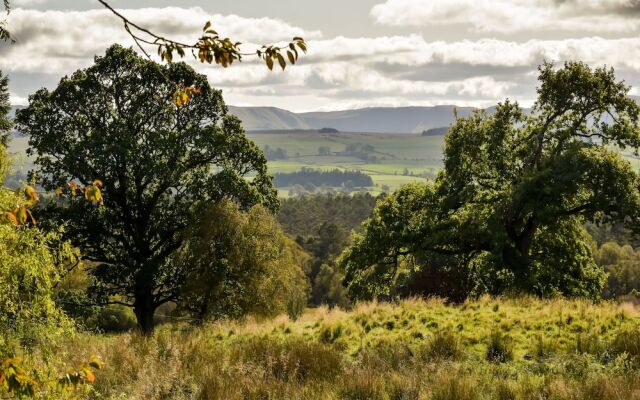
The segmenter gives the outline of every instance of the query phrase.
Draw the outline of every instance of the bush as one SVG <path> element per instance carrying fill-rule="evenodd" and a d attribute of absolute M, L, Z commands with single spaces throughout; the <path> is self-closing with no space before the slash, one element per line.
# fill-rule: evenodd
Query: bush
<path fill-rule="evenodd" d="M 180 310 L 187 311 L 193 318 L 201 320 L 227 318 L 239 318 L 249 314 L 261 317 L 271 317 L 286 313 L 294 319 L 302 313 L 307 302 L 309 285 L 302 268 L 308 256 L 296 243 L 285 235 L 275 217 L 263 206 L 255 206 L 244 212 L 237 204 L 229 201 L 207 205 L 200 216 L 199 224 L 186 232 L 187 238 L 173 261 L 182 270 L 187 271 L 178 304 Z"/>
<path fill-rule="evenodd" d="M 102 307 L 95 318 L 95 328 L 100 331 L 113 333 L 118 332 L 127 332 L 136 329 L 137 325 L 136 319 L 134 313 L 130 308 L 123 306 L 115 306 Z"/>
<path fill-rule="evenodd" d="M 69 244 L 61 241 L 59 232 L 46 233 L 35 227 L 24 227 L 18 228 L 0 219 L 0 351 L 6 350 L 10 341 L 17 340 L 23 345 L 33 345 L 50 341 L 52 337 L 72 330 L 71 321 L 56 307 L 53 290 L 67 266 L 66 262 L 70 262 L 76 257 Z M 13 193 L 0 187 L 0 211 L 12 207 L 19 201 Z"/>

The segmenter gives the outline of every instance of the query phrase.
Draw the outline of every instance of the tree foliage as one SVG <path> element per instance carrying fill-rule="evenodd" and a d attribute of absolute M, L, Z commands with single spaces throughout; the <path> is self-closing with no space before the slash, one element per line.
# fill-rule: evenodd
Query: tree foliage
<path fill-rule="evenodd" d="M 246 137 L 238 119 L 229 115 L 219 91 L 212 89 L 204 76 L 182 63 L 160 65 L 140 57 L 133 50 L 114 45 L 90 67 L 63 78 L 54 91 L 42 89 L 30 97 L 29 107 L 19 112 L 17 119 L 19 130 L 29 135 L 29 154 L 34 155 L 43 186 L 49 190 L 70 186 L 46 211 L 50 218 L 67 222 L 69 236 L 82 250 L 85 258 L 99 264 L 92 272 L 98 283 L 93 292 L 104 302 L 112 301 L 114 296 L 122 296 L 134 309 L 141 328 L 148 333 L 153 329 L 153 313 L 158 306 L 177 299 L 186 271 L 177 269 L 168 261 L 183 242 L 182 230 L 198 219 L 197 211 L 201 204 L 228 198 L 237 201 L 244 208 L 263 203 L 269 210 L 276 210 L 278 205 L 276 194 L 266 170 L 266 161 L 260 149 Z M 100 207 L 85 201 L 73 201 L 73 185 L 96 186 L 96 180 L 102 184 Z M 176 106 L 172 99 L 173 81 L 200 88 L 200 94 L 183 106 Z"/>
<path fill-rule="evenodd" d="M 629 245 L 621 245 L 615 242 L 608 242 L 594 250 L 594 256 L 597 263 L 604 268 L 607 273 L 607 279 L 602 292 L 602 297 L 606 299 L 615 299 L 629 295 L 640 296 L 640 252 L 636 251 Z"/>
<path fill-rule="evenodd" d="M 300 236 L 304 238 L 316 236 L 322 225 L 326 223 L 338 225 L 342 231 L 347 233 L 354 229 L 358 229 L 363 221 L 370 217 L 376 204 L 377 198 L 368 193 L 356 193 L 352 195 L 336 194 L 317 195 L 282 199 L 278 215 L 278 219 L 286 233 L 295 237 Z"/>
<path fill-rule="evenodd" d="M 7 30 L 6 26 L 7 24 L 7 20 L 5 19 L 1 21 L 0 22 L 0 40 L 6 42 L 14 42 L 14 40 L 11 35 L 11 33 Z M 11 10 L 10 4 L 10 0 L 3 0 L 3 5 L 7 16 L 8 16 Z"/>
<path fill-rule="evenodd" d="M 211 21 L 206 22 L 202 30 L 202 35 L 192 44 L 180 42 L 157 34 L 134 23 L 112 7 L 105 0 L 98 0 L 103 6 L 109 10 L 122 21 L 125 29 L 136 43 L 142 52 L 150 59 L 149 55 L 141 44 L 155 45 L 161 59 L 169 63 L 173 62 L 175 53 L 182 58 L 190 50 L 195 58 L 202 63 L 214 63 L 226 68 L 232 65 L 235 60 L 241 63 L 243 56 L 256 56 L 264 61 L 269 70 L 272 70 L 276 62 L 284 70 L 288 64 L 294 65 L 299 60 L 300 52 L 307 53 L 307 45 L 302 37 L 294 37 L 290 42 L 283 46 L 273 45 L 263 45 L 253 53 L 243 53 L 239 47 L 243 44 L 226 37 L 221 37 L 218 32 L 213 29 Z M 181 94 L 188 95 L 185 90 Z"/>
<path fill-rule="evenodd" d="M 343 195 L 312 195 L 282 200 L 278 218 L 287 234 L 296 237 L 296 241 L 312 257 L 305 272 L 312 286 L 311 290 L 310 305 L 315 306 L 323 305 L 348 307 L 350 302 L 345 289 L 342 284 L 343 273 L 335 264 L 336 257 L 350 244 L 349 232 L 353 229 L 358 229 L 363 220 L 370 216 L 375 205 L 376 198 L 367 193 L 362 194 L 358 193 L 351 196 Z"/>
<path fill-rule="evenodd" d="M 3 289 L 0 293 L 0 347 L 12 345 L 11 341 L 16 338 L 24 343 L 42 342 L 66 330 L 72 329 L 70 323 L 56 306 L 53 297 L 53 288 L 66 271 L 66 267 L 75 262 L 77 255 L 67 242 L 62 242 L 59 233 L 46 233 L 37 228 L 25 227 L 17 229 L 11 224 L 0 222 L 0 284 Z M 6 193 L 0 193 L 0 204 L 4 205 L 5 201 L 15 201 L 16 198 Z"/>
<path fill-rule="evenodd" d="M 4 183 L 5 176 L 9 173 L 10 164 L 6 150 L 8 144 L 10 132 L 13 126 L 13 123 L 8 115 L 11 107 L 8 86 L 8 77 L 0 72 L 0 186 Z"/>
<path fill-rule="evenodd" d="M 299 246 L 285 235 L 275 218 L 263 206 L 255 206 L 243 213 L 237 205 L 226 200 L 207 207 L 201 214 L 198 224 L 188 231 L 186 240 L 176 256 L 175 262 L 178 269 L 189 270 L 178 303 L 179 307 L 187 310 L 199 320 L 221 318 L 236 318 L 248 314 L 270 317 L 287 312 L 292 318 L 300 315 L 307 303 L 308 283 L 301 267 L 309 258 Z"/>
<path fill-rule="evenodd" d="M 68 266 L 76 261 L 77 254 L 68 243 L 60 241 L 60 231 L 45 232 L 37 228 L 17 223 L 27 219 L 28 207 L 38 198 L 34 189 L 28 186 L 26 190 L 10 190 L 0 186 L 0 286 L 0 354 L 11 349 L 14 338 L 23 343 L 37 341 L 42 342 L 63 331 L 71 328 L 68 319 L 55 307 L 52 290 Z M 12 123 L 8 116 L 9 102 L 7 78 L 0 75 L 0 142 L 0 185 L 9 167 L 6 146 Z"/>
<path fill-rule="evenodd" d="M 342 186 L 351 187 L 369 187 L 373 186 L 373 181 L 371 177 L 359 171 L 345 171 L 338 169 L 325 171 L 321 170 L 315 170 L 304 166 L 300 171 L 288 173 L 278 173 L 274 174 L 274 184 L 278 187 L 286 187 L 298 184 L 305 186 L 311 185 L 318 186 L 327 186 L 338 187 Z"/>
<path fill-rule="evenodd" d="M 558 70 L 548 63 L 540 66 L 538 98 L 530 115 L 525 115 L 518 105 L 508 101 L 498 105 L 494 115 L 479 110 L 467 118 L 458 119 L 447 134 L 443 170 L 435 181 L 407 186 L 378 205 L 373 218 L 366 223 L 365 232 L 354 236 L 354 245 L 342 255 L 342 261 L 351 293 L 359 299 L 391 295 L 395 287 L 400 294 L 415 279 L 428 280 L 433 278 L 420 272 L 433 268 L 455 271 L 462 296 L 478 292 L 501 293 L 507 290 L 540 294 L 597 297 L 604 280 L 603 270 L 594 262 L 586 233 L 582 227 L 584 221 L 599 221 L 602 216 L 637 227 L 640 204 L 638 177 L 629 163 L 609 146 L 637 149 L 640 144 L 639 107 L 628 95 L 629 88 L 615 79 L 613 70 L 602 68 L 593 70 L 581 63 L 568 63 Z"/>

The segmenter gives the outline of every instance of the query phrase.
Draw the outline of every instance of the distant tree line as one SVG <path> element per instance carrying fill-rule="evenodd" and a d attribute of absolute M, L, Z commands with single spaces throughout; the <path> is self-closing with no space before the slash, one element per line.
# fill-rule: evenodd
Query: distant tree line
<path fill-rule="evenodd" d="M 326 171 L 309 168 L 306 167 L 299 171 L 291 173 L 278 173 L 274 174 L 274 184 L 278 187 L 287 187 L 297 185 L 307 185 L 340 187 L 342 186 L 351 188 L 360 187 L 369 187 L 374 185 L 371 177 L 359 171 L 344 171 L 337 169 Z"/>
<path fill-rule="evenodd" d="M 279 147 L 275 149 L 271 148 L 268 144 L 263 147 L 263 152 L 267 160 L 270 161 L 284 160 L 288 159 L 288 156 L 287 151 Z"/>
<path fill-rule="evenodd" d="M 346 146 L 345 151 L 337 153 L 339 155 L 348 156 L 358 158 L 364 161 L 371 162 L 375 163 L 381 159 L 375 154 L 376 152 L 375 146 L 370 144 L 356 143 L 351 143 Z"/>

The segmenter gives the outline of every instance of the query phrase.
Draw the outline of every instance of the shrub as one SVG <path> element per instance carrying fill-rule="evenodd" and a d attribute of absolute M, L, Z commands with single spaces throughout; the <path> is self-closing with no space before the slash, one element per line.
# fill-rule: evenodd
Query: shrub
<path fill-rule="evenodd" d="M 136 329 L 137 325 L 136 319 L 134 313 L 130 308 L 123 306 L 111 306 L 100 309 L 100 310 L 95 318 L 95 328 L 103 332 L 127 332 Z"/>

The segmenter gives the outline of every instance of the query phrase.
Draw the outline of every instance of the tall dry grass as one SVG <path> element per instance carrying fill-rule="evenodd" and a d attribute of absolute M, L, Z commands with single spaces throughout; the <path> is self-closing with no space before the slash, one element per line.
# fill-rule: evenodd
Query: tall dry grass
<path fill-rule="evenodd" d="M 103 399 L 377 399 L 385 400 L 566 399 L 640 399 L 640 321 L 635 307 L 610 303 L 593 304 L 585 301 L 484 298 L 449 307 L 440 300 L 410 300 L 396 304 L 370 303 L 358 305 L 350 312 L 323 308 L 309 311 L 295 322 L 282 317 L 271 320 L 222 321 L 199 327 L 184 325 L 163 325 L 151 339 L 132 333 L 109 336 L 79 334 L 59 340 L 45 352 L 36 351 L 27 356 L 30 363 L 41 370 L 61 371 L 86 359 L 92 354 L 99 354 L 107 366 L 99 372 L 91 394 L 78 393 L 78 398 Z"/>

